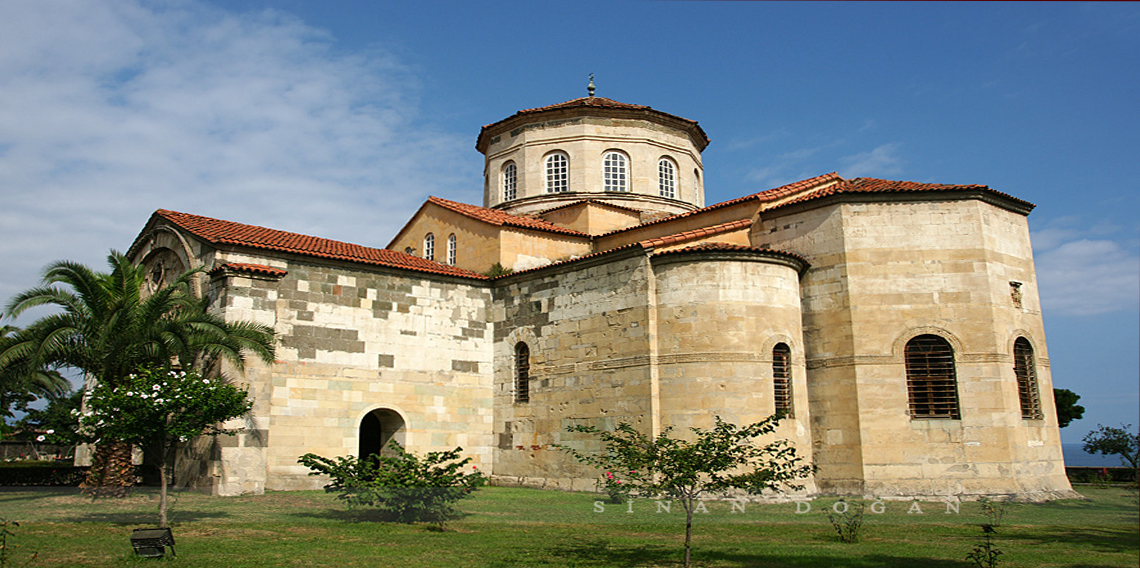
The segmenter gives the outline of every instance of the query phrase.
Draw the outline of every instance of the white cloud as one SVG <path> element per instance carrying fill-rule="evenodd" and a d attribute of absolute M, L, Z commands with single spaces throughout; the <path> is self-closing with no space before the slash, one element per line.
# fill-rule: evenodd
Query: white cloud
<path fill-rule="evenodd" d="M 62 257 L 102 266 L 108 248 L 125 249 L 154 209 L 167 208 L 382 247 L 429 192 L 479 198 L 479 164 L 466 136 L 435 132 L 417 116 L 416 77 L 386 53 L 343 54 L 326 34 L 279 12 L 238 15 L 187 2 L 159 5 L 131 0 L 41 0 L 0 5 L 0 301 L 35 283 L 40 267 Z"/>
<path fill-rule="evenodd" d="M 1127 250 L 1116 241 L 1080 239 L 1062 243 L 1049 251 L 1037 252 L 1035 261 L 1043 309 L 1053 313 L 1069 315 L 1093 315 L 1110 312 L 1136 309 L 1140 303 L 1140 259 L 1135 252 Z"/>
<path fill-rule="evenodd" d="M 867 176 L 872 177 L 881 177 L 885 175 L 894 175 L 902 173 L 902 160 L 898 155 L 899 143 L 889 143 L 877 147 L 870 151 L 843 157 L 839 160 L 842 165 L 839 173 L 845 177 L 851 178 Z"/>

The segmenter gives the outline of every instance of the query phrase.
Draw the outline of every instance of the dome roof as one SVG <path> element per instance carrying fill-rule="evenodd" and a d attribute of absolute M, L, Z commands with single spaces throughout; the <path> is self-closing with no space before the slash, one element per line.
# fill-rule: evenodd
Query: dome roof
<path fill-rule="evenodd" d="M 476 148 L 483 154 L 491 142 L 491 138 L 526 123 L 547 119 L 553 119 L 583 116 L 601 116 L 619 118 L 630 118 L 650 121 L 686 132 L 699 151 L 703 151 L 709 143 L 709 139 L 697 122 L 653 109 L 649 106 L 624 103 L 607 98 L 590 96 L 546 106 L 521 110 L 502 120 L 483 126 L 476 142 Z"/>

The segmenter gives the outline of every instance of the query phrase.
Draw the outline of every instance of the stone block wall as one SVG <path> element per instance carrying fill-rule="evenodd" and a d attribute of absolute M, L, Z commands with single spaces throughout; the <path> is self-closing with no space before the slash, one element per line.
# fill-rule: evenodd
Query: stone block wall
<path fill-rule="evenodd" d="M 559 269 L 515 276 L 496 288 L 492 320 L 495 333 L 494 395 L 495 399 L 495 473 L 505 482 L 564 489 L 593 490 L 596 473 L 554 448 L 553 444 L 567 444 L 588 452 L 601 449 L 590 437 L 566 432 L 569 426 L 583 422 L 607 429 L 623 421 L 649 432 L 650 415 L 647 320 L 647 261 L 643 254 L 608 255 L 605 261 L 585 261 Z M 515 345 L 524 341 L 531 351 L 529 403 L 515 402 Z"/>
<path fill-rule="evenodd" d="M 905 498 L 917 495 L 1008 494 L 1032 498 L 1067 493 L 1052 407 L 1046 405 L 1051 386 L 1043 353 L 1038 356 L 1037 374 L 1045 420 L 1021 420 L 1011 348 L 1018 335 L 1043 345 L 1041 315 L 1028 307 L 1037 301 L 1035 294 L 1015 308 L 1008 283 L 1019 278 L 1032 291 L 1032 259 L 1024 215 L 976 199 L 846 203 L 764 219 L 772 246 L 806 254 L 813 265 L 804 287 L 804 315 L 813 416 L 824 415 L 815 434 L 822 491 Z M 904 351 L 907 340 L 924 333 L 944 337 L 954 349 L 961 419 L 956 420 L 909 417 Z M 830 230 L 822 231 L 821 214 L 831 219 Z M 812 229 L 805 235 L 795 235 L 796 225 Z M 846 461 L 850 466 L 825 467 Z"/>
<path fill-rule="evenodd" d="M 265 489 L 318 488 L 324 481 L 307 475 L 308 470 L 296 463 L 299 456 L 310 452 L 325 456 L 358 455 L 362 419 L 376 409 L 396 412 L 404 425 L 396 438 L 417 454 L 462 446 L 478 467 L 491 471 L 491 327 L 485 322 L 490 293 L 483 284 L 368 270 L 357 265 L 318 262 L 308 258 L 265 258 L 241 261 L 279 264 L 288 273 L 280 279 L 228 275 L 216 286 L 225 292 L 219 298 L 227 317 L 271 323 L 279 335 L 278 360 L 270 372 L 257 372 L 249 377 L 257 400 L 251 418 L 257 425 L 258 443 L 247 451 L 235 447 L 220 461 L 222 479 L 257 479 L 260 468 Z"/>

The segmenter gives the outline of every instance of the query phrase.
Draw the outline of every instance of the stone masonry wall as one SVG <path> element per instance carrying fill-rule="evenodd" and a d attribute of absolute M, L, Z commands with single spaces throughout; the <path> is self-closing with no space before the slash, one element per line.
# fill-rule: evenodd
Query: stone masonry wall
<path fill-rule="evenodd" d="M 295 489 L 320 487 L 322 480 L 307 475 L 308 470 L 296 463 L 299 455 L 310 452 L 326 456 L 357 455 L 361 420 L 370 412 L 381 408 L 397 412 L 405 423 L 400 435 L 409 450 L 418 453 L 462 447 L 478 467 L 491 471 L 491 329 L 485 321 L 490 292 L 482 285 L 367 269 L 354 265 L 315 262 L 305 258 L 254 258 L 228 254 L 224 261 L 274 263 L 289 272 L 278 281 L 234 275 L 226 277 L 224 303 L 227 318 L 271 322 L 279 336 L 278 362 L 254 386 L 256 401 L 253 415 L 260 425 L 265 489 Z M 222 468 L 239 468 L 234 477 L 257 477 L 256 464 L 246 466 L 223 458 Z"/>
<path fill-rule="evenodd" d="M 1070 491 L 1064 476 L 1052 407 L 1044 393 L 1050 391 L 1040 314 L 1030 307 L 1014 308 L 1009 289 L 1011 279 L 1032 284 L 1032 260 L 1024 216 L 978 200 L 901 202 L 847 203 L 828 208 L 842 243 L 842 255 L 826 255 L 806 240 L 773 241 L 773 246 L 806 254 L 818 272 L 834 271 L 831 282 L 846 305 L 847 326 L 821 326 L 806 333 L 818 356 L 808 355 L 809 387 L 819 393 L 813 404 L 839 432 L 817 432 L 817 456 L 842 459 L 836 448 L 858 439 L 859 457 L 850 470 L 862 469 L 863 494 L 907 499 L 913 496 L 1005 494 L 1038 499 Z M 954 347 L 961 419 L 912 419 L 908 414 L 904 345 L 909 339 L 922 334 L 940 335 Z M 1012 344 L 1019 335 L 1039 346 L 1037 372 L 1046 420 L 1021 420 L 1012 365 Z M 805 328 L 844 310 L 805 288 Z M 832 472 L 820 467 L 820 489 L 840 493 L 860 493 L 857 482 L 831 479 Z M 820 212 L 806 212 L 765 221 L 773 227 L 805 223 Z M 835 405 L 845 405 L 855 410 L 854 420 L 837 425 Z M 850 345 L 850 350 L 825 351 L 829 339 L 839 346 Z M 826 377 L 826 389 L 814 388 L 820 374 Z"/>
<path fill-rule="evenodd" d="M 495 289 L 495 306 L 491 318 L 495 332 L 494 392 L 496 448 L 494 452 L 495 472 L 503 482 L 562 489 L 593 490 L 596 473 L 554 448 L 553 444 L 568 444 L 584 451 L 597 451 L 601 446 L 585 435 L 567 433 L 568 426 L 583 423 L 611 429 L 619 422 L 627 422 L 648 432 L 651 407 L 647 349 L 647 259 L 641 255 L 611 256 L 608 262 L 584 262 L 571 267 L 515 276 Z M 520 341 L 528 344 L 531 354 L 529 403 L 514 402 L 514 348 Z"/>

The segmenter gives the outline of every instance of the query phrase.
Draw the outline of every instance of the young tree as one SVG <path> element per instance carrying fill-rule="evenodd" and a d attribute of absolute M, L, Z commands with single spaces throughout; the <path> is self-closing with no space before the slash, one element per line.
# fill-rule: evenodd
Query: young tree
<path fill-rule="evenodd" d="M 219 424 L 229 419 L 245 414 L 251 406 L 247 391 L 221 379 L 204 378 L 198 373 L 147 367 L 127 376 L 117 384 L 101 383 L 92 391 L 81 419 L 81 431 L 90 431 L 94 443 L 116 442 L 140 447 L 152 453 L 159 465 L 161 482 L 159 511 L 160 527 L 167 527 L 168 489 L 178 443 L 204 435 L 231 434 L 235 432 L 222 429 Z"/>
<path fill-rule="evenodd" d="M 312 469 L 309 475 L 328 475 L 332 481 L 324 488 L 329 492 L 341 492 L 339 498 L 352 507 L 366 506 L 375 507 L 388 519 L 403 523 L 428 522 L 436 523 L 442 528 L 443 522 L 459 514 L 454 502 L 470 496 L 486 480 L 474 467 L 469 471 L 464 468 L 472 458 L 460 458 L 461 448 L 442 452 L 430 452 L 422 459 L 408 452 L 398 442 L 392 441 L 384 455 L 373 455 L 360 458 L 351 456 L 332 459 L 309 453 L 300 457 L 298 462 Z"/>
<path fill-rule="evenodd" d="M 1076 404 L 1081 397 L 1074 392 L 1068 389 L 1062 389 L 1054 388 L 1054 397 L 1058 420 L 1058 426 L 1061 428 L 1067 427 L 1073 420 L 1078 420 L 1082 418 L 1085 410 L 1083 406 Z"/>
<path fill-rule="evenodd" d="M 1105 426 L 1098 424 L 1097 429 L 1090 432 L 1083 439 L 1084 443 L 1083 448 L 1086 453 L 1098 453 L 1106 455 L 1117 455 L 1133 469 L 1137 470 L 1140 463 L 1140 434 L 1133 433 L 1131 424 L 1123 425 L 1119 428 Z"/>
<path fill-rule="evenodd" d="M 668 429 L 652 438 L 639 432 L 627 423 L 620 423 L 614 431 L 602 431 L 592 426 L 571 426 L 570 431 L 595 435 L 604 443 L 605 451 L 599 454 L 585 454 L 564 445 L 558 446 L 580 461 L 606 471 L 642 497 L 664 497 L 680 501 L 686 513 L 684 567 L 691 565 L 691 543 L 693 514 L 700 505 L 700 498 L 736 489 L 758 494 L 765 490 L 798 489 L 792 482 L 810 474 L 814 468 L 804 464 L 786 440 L 776 440 L 764 445 L 753 444 L 755 438 L 773 433 L 780 417 L 772 416 L 760 422 L 741 427 L 725 422 L 718 416 L 712 429 L 691 428 L 694 439 L 687 440 L 671 437 Z"/>
<path fill-rule="evenodd" d="M 147 269 L 133 264 L 127 256 L 113 250 L 107 258 L 111 271 L 103 274 L 76 262 L 58 261 L 46 267 L 42 285 L 17 294 L 6 307 L 9 317 L 15 317 L 34 307 L 49 306 L 59 311 L 39 319 L 0 342 L 0 375 L 40 373 L 64 367 L 78 370 L 97 383 L 113 387 L 123 384 L 129 375 L 144 367 L 171 369 L 174 360 L 184 369 L 197 368 L 208 372 L 211 363 L 219 358 L 230 361 L 238 371 L 243 370 L 247 352 L 270 364 L 274 359 L 275 338 L 270 327 L 246 322 L 228 322 L 208 311 L 208 300 L 195 298 L 191 284 L 201 268 L 191 270 L 147 294 Z M 84 486 L 95 493 L 121 494 L 132 482 L 129 446 L 107 443 L 97 446 L 92 466 Z"/>

